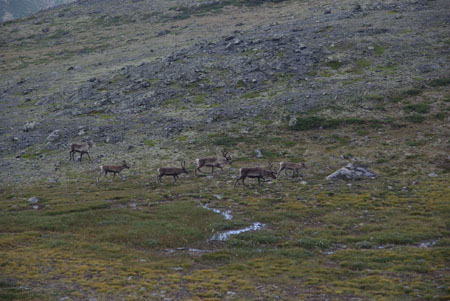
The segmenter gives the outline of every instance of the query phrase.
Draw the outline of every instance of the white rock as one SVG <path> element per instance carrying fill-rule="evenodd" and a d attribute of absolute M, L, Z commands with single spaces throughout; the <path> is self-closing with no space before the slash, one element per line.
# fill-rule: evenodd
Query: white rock
<path fill-rule="evenodd" d="M 31 204 L 37 204 L 39 202 L 39 198 L 35 197 L 32 197 L 28 199 L 28 202 Z"/>

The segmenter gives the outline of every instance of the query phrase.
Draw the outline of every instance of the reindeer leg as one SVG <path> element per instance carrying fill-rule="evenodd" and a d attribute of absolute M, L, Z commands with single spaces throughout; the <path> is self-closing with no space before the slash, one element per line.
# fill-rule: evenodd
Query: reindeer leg
<path fill-rule="evenodd" d="M 281 172 L 281 170 L 282 172 L 284 168 L 280 168 L 277 173 L 277 178 L 278 178 Z"/>
<path fill-rule="evenodd" d="M 80 153 L 79 161 L 81 162 L 82 160 L 83 152 Z"/>
<path fill-rule="evenodd" d="M 238 178 L 234 184 L 233 188 L 235 188 L 238 183 L 239 180 L 241 180 L 241 178 Z"/>
<path fill-rule="evenodd" d="M 175 185 L 177 182 L 177 178 L 179 178 L 175 175 L 173 176 L 174 180 Z"/>
<path fill-rule="evenodd" d="M 111 180 L 112 183 L 114 179 L 116 174 L 117 173 L 113 172 L 113 176 Z"/>
<path fill-rule="evenodd" d="M 85 153 L 88 155 L 89 161 L 90 163 L 91 161 L 91 159 L 89 153 Z"/>
<path fill-rule="evenodd" d="M 222 173 L 224 172 L 222 167 L 221 166 L 217 167 L 220 168 Z"/>
<path fill-rule="evenodd" d="M 212 170 L 211 168 L 211 175 L 213 175 L 214 171 L 214 166 L 211 166 Z"/>
<path fill-rule="evenodd" d="M 97 183 L 98 183 L 101 176 L 103 172 L 104 171 L 100 171 L 100 172 L 97 178 Z"/>
<path fill-rule="evenodd" d="M 200 173 L 204 173 L 201 171 L 201 167 L 198 167 L 197 169 Z"/>

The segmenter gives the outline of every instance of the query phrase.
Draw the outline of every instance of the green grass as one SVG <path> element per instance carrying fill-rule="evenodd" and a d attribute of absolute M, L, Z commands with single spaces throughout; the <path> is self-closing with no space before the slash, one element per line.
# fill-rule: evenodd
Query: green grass
<path fill-rule="evenodd" d="M 416 114 L 412 114 L 414 115 L 407 116 L 406 119 L 407 120 L 414 123 L 423 123 L 421 122 L 425 121 L 426 117 L 422 115 Z"/>
<path fill-rule="evenodd" d="M 331 68 L 334 69 L 340 69 L 338 68 L 342 67 L 343 63 L 339 61 L 333 60 L 328 62 L 327 61 L 326 65 Z"/>
<path fill-rule="evenodd" d="M 289 126 L 289 129 L 294 130 L 301 130 L 299 131 L 324 128 L 325 129 L 333 129 L 344 126 L 355 125 L 365 125 L 376 126 L 380 125 L 380 122 L 376 120 L 368 120 L 356 118 L 348 118 L 338 119 L 328 118 L 316 116 L 309 116 L 307 117 L 297 117 L 297 123 L 293 126 Z"/>
<path fill-rule="evenodd" d="M 410 104 L 403 107 L 404 111 L 409 113 L 412 112 L 423 114 L 428 113 L 430 109 L 430 105 L 426 103 L 417 103 L 415 104 Z"/>
<path fill-rule="evenodd" d="M 413 88 L 408 90 L 407 90 L 403 93 L 407 96 L 416 96 L 422 94 L 423 91 L 421 89 Z"/>
<path fill-rule="evenodd" d="M 143 141 L 144 145 L 151 147 L 155 146 L 157 144 L 151 139 L 147 139 L 149 140 L 145 140 L 144 143 Z"/>
<path fill-rule="evenodd" d="M 379 56 L 383 55 L 386 49 L 384 49 L 386 48 L 380 45 L 375 45 L 374 47 L 374 51 L 375 55 Z"/>
<path fill-rule="evenodd" d="M 450 84 L 450 78 L 448 77 L 445 78 L 435 79 L 429 82 L 429 85 L 432 87 L 437 87 L 446 86 Z"/>

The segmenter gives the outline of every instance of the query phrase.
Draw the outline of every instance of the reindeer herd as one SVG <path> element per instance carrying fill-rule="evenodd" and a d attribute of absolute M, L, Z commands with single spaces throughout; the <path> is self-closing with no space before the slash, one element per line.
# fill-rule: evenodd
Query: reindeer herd
<path fill-rule="evenodd" d="M 233 187 L 235 188 L 240 180 L 245 187 L 245 178 L 258 178 L 258 184 L 264 183 L 267 178 L 277 179 L 283 170 L 285 171 L 285 175 L 288 177 L 287 170 L 292 170 L 292 176 L 296 175 L 300 176 L 299 170 L 307 167 L 304 163 L 280 162 L 280 167 L 278 171 L 273 170 L 273 164 L 270 162 L 268 168 L 257 167 L 243 168 L 239 168 L 239 176 L 235 182 Z M 194 171 L 195 176 L 197 176 L 198 172 L 202 172 L 200 168 L 211 167 L 211 175 L 214 175 L 214 168 L 219 168 L 223 173 L 223 166 L 226 164 L 231 165 L 233 161 L 230 155 L 226 151 L 222 151 L 222 158 L 216 157 L 212 157 L 196 158 L 196 167 Z M 174 180 L 174 183 L 177 183 L 178 177 L 182 173 L 189 174 L 185 166 L 185 160 L 181 164 L 181 168 L 171 167 L 162 167 L 157 169 L 158 174 L 156 178 L 158 183 L 162 183 L 162 176 L 172 176 Z M 80 153 L 79 161 L 81 162 L 84 154 L 86 154 L 91 162 L 89 151 L 93 145 L 91 141 L 83 143 L 73 143 L 70 147 L 70 160 L 75 160 L 75 153 Z M 108 173 L 112 173 L 113 175 L 111 182 L 117 174 L 122 178 L 120 174 L 122 170 L 130 168 L 124 160 L 121 165 L 100 165 L 100 172 L 97 178 L 98 183 L 102 175 L 106 178 Z"/>

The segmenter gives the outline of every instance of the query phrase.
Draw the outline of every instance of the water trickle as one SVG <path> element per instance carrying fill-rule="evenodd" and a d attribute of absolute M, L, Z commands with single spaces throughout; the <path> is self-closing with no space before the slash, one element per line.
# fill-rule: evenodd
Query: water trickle
<path fill-rule="evenodd" d="M 231 235 L 235 235 L 246 232 L 251 231 L 259 230 L 263 228 L 265 225 L 259 222 L 256 222 L 251 225 L 247 227 L 240 229 L 224 231 L 224 232 L 214 234 L 211 238 L 210 240 L 223 241 L 224 241 L 228 240 Z M 209 207 L 207 204 L 200 204 L 201 207 L 208 210 L 215 212 L 215 213 L 220 214 L 227 220 L 232 220 L 233 216 L 229 210 L 225 211 Z"/>
<path fill-rule="evenodd" d="M 215 240 L 224 241 L 228 240 L 231 235 L 235 235 L 246 232 L 251 231 L 259 230 L 263 228 L 264 226 L 265 225 L 259 222 L 256 222 L 251 225 L 245 228 L 235 230 L 231 230 L 220 233 L 214 234 L 210 240 Z"/>
<path fill-rule="evenodd" d="M 208 210 L 215 212 L 215 213 L 220 214 L 227 220 L 232 220 L 233 216 L 232 216 L 230 211 L 229 210 L 225 211 L 219 210 L 220 209 L 211 208 L 206 204 L 201 204 L 201 207 Z"/>

